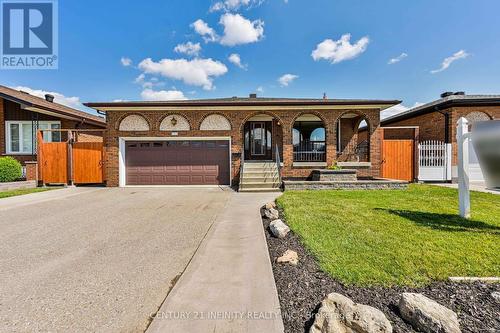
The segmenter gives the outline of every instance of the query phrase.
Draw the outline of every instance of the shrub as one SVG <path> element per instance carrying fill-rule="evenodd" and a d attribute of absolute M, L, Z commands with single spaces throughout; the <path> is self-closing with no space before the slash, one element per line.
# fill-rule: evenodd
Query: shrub
<path fill-rule="evenodd" d="M 332 165 L 327 167 L 327 169 L 332 170 L 341 170 L 342 168 L 342 167 L 337 165 L 337 163 L 333 164 Z"/>
<path fill-rule="evenodd" d="M 0 157 L 0 182 L 11 182 L 16 180 L 22 177 L 22 166 L 18 161 L 11 157 Z"/>

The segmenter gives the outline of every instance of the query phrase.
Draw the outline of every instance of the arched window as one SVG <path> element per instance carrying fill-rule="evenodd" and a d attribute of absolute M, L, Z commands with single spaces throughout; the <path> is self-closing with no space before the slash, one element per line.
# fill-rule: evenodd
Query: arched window
<path fill-rule="evenodd" d="M 366 162 L 370 161 L 370 130 L 367 118 L 356 113 L 346 113 L 338 120 L 336 125 L 337 143 L 337 160 L 341 162 Z"/>
<path fill-rule="evenodd" d="M 299 162 L 326 162 L 326 133 L 323 121 L 318 116 L 311 114 L 304 114 L 296 119 L 293 125 L 292 134 L 292 138 L 294 153 L 294 161 Z"/>

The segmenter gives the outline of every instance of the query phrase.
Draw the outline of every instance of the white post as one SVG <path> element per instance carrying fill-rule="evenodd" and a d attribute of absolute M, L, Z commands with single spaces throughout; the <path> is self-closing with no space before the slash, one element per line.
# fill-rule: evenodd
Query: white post
<path fill-rule="evenodd" d="M 470 203 L 469 180 L 469 143 L 468 122 L 463 116 L 458 120 L 457 131 L 458 164 L 459 207 L 460 216 L 464 218 L 470 218 Z"/>

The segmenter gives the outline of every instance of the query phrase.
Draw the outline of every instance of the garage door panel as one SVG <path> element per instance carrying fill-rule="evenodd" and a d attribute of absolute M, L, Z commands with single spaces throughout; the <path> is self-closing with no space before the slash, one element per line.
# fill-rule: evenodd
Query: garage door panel
<path fill-rule="evenodd" d="M 229 159 L 229 141 L 170 141 L 162 142 L 128 142 L 126 148 L 126 181 L 128 185 L 228 185 L 230 180 Z"/>

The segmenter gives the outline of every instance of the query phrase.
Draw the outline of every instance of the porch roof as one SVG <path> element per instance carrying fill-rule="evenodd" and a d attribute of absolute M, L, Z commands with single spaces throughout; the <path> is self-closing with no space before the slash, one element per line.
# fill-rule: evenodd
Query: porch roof
<path fill-rule="evenodd" d="M 244 97 L 232 97 L 230 98 L 200 99 L 194 100 L 158 101 L 134 101 L 112 102 L 94 102 L 84 103 L 84 105 L 94 108 L 98 110 L 107 111 L 120 110 L 124 108 L 161 107 L 176 107 L 180 108 L 197 107 L 242 107 L 249 106 L 256 107 L 279 106 L 289 107 L 312 106 L 372 106 L 382 109 L 380 110 L 402 103 L 398 100 L 382 100 L 360 99 L 321 99 L 299 98 L 282 98 Z"/>

